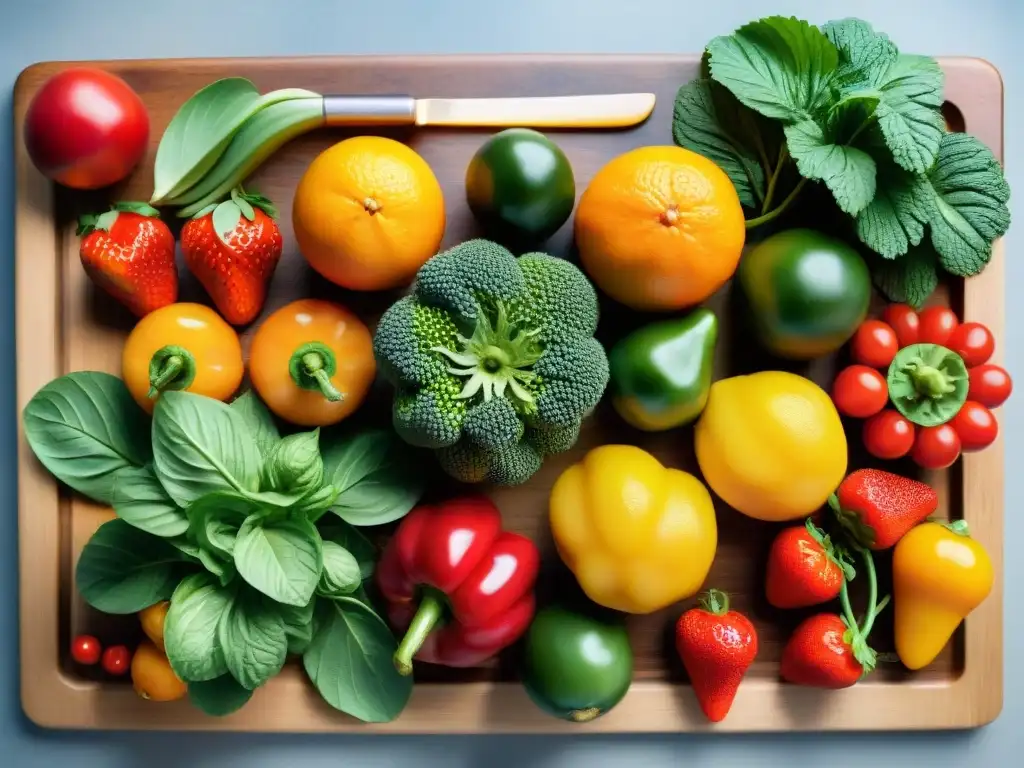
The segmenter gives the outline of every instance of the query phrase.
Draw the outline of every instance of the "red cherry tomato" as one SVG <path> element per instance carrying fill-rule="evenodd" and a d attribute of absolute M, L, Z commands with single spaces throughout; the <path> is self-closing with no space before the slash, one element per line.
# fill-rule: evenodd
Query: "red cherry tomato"
<path fill-rule="evenodd" d="M 100 642 L 96 637 L 89 635 L 79 635 L 73 639 L 71 646 L 71 655 L 74 661 L 78 664 L 86 666 L 91 666 L 98 663 L 101 657 L 102 649 Z"/>
<path fill-rule="evenodd" d="M 945 346 L 954 330 L 958 327 L 959 321 L 954 312 L 947 307 L 933 306 L 925 309 L 919 313 L 919 326 L 918 343 L 930 343 Z"/>
<path fill-rule="evenodd" d="M 996 438 L 998 434 L 998 423 L 991 411 L 983 405 L 978 402 L 967 400 L 950 423 L 960 439 L 962 451 L 967 452 L 980 450 L 989 446 Z"/>
<path fill-rule="evenodd" d="M 71 67 L 54 75 L 42 85 L 30 102 L 25 118 L 24 133 L 26 149 L 33 163 L 47 177 L 66 186 L 79 189 L 95 189 L 110 185 L 126 177 L 142 158 L 148 145 L 150 128 L 149 117 L 142 99 L 122 78 L 97 68 Z"/>
<path fill-rule="evenodd" d="M 1007 400 L 1012 391 L 1012 381 L 1006 370 L 998 365 L 990 364 L 984 364 L 969 369 L 969 386 L 968 395 L 969 399 L 976 401 L 989 408 L 997 408 Z"/>
<path fill-rule="evenodd" d="M 865 365 L 855 365 L 843 369 L 836 378 L 833 385 L 832 398 L 837 409 L 841 414 L 855 418 L 866 418 L 875 414 L 882 410 L 888 401 L 888 392 L 886 380 L 878 371 Z"/>
<path fill-rule="evenodd" d="M 915 426 L 895 409 L 885 409 L 865 421 L 862 433 L 862 440 L 868 452 L 875 457 L 883 459 L 896 459 L 905 456 L 913 447 L 915 436 Z"/>
<path fill-rule="evenodd" d="M 910 457 L 920 466 L 927 469 L 942 469 L 951 466 L 961 454 L 961 439 L 951 424 L 947 422 L 939 426 L 919 428 L 916 435 Z"/>
<path fill-rule="evenodd" d="M 102 667 L 106 673 L 115 676 L 119 676 L 124 674 L 129 670 L 131 662 L 131 654 L 128 648 L 122 644 L 108 647 L 103 653 L 102 658 Z"/>
<path fill-rule="evenodd" d="M 898 351 L 900 346 L 894 329 L 886 323 L 878 320 L 870 319 L 864 321 L 856 331 L 851 342 L 851 354 L 854 361 L 874 368 L 887 369 Z"/>
<path fill-rule="evenodd" d="M 995 346 L 995 340 L 990 330 L 982 324 L 974 322 L 967 322 L 958 326 L 950 335 L 945 346 L 959 354 L 969 368 L 986 363 L 992 356 Z"/>
<path fill-rule="evenodd" d="M 900 347 L 905 347 L 918 342 L 919 338 L 920 321 L 917 312 L 910 306 L 906 304 L 889 304 L 883 312 L 883 320 L 891 326 L 895 333 Z"/>

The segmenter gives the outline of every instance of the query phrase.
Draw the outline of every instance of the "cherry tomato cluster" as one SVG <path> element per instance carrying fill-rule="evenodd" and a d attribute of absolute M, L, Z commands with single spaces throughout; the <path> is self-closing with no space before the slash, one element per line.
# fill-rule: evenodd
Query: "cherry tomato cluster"
<path fill-rule="evenodd" d="M 860 325 L 850 342 L 851 364 L 839 372 L 833 384 L 832 398 L 839 412 L 848 417 L 866 419 L 861 437 L 868 452 L 880 459 L 897 459 L 909 455 L 922 468 L 939 469 L 952 465 L 963 452 L 980 450 L 991 444 L 998 436 L 998 422 L 991 411 L 1006 402 L 1012 390 L 1012 380 L 1004 368 L 988 362 L 994 352 L 995 340 L 990 330 L 981 323 L 961 321 L 951 309 L 937 305 L 918 312 L 904 304 L 890 304 L 880 319 L 867 319 Z M 912 422 L 894 404 L 891 391 L 892 367 L 899 351 L 919 344 L 936 345 L 956 354 L 963 361 L 968 380 L 965 402 L 940 422 L 924 426 Z"/>
<path fill-rule="evenodd" d="M 130 670 L 132 654 L 128 647 L 122 644 L 113 645 L 104 649 L 97 637 L 82 634 L 77 636 L 72 640 L 71 649 L 71 656 L 76 663 L 83 666 L 93 666 L 99 663 L 106 673 L 113 676 L 122 676 Z"/>

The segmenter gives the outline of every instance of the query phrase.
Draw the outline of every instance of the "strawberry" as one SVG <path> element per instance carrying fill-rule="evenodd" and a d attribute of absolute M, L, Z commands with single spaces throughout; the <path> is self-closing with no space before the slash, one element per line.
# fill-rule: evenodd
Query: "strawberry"
<path fill-rule="evenodd" d="M 769 603 L 778 608 L 800 608 L 823 603 L 838 597 L 844 579 L 853 579 L 854 572 L 843 551 L 832 544 L 830 539 L 809 518 L 804 525 L 787 527 L 778 533 L 771 545 L 766 573 L 766 596 Z"/>
<path fill-rule="evenodd" d="M 247 193 L 236 187 L 229 199 L 200 210 L 183 228 L 181 238 L 186 265 L 207 291 L 220 314 L 232 325 L 244 325 L 253 321 L 261 311 L 267 295 L 267 285 L 280 259 L 283 247 L 283 238 L 275 220 L 276 212 L 271 202 L 261 195 Z"/>
<path fill-rule="evenodd" d="M 874 550 L 883 550 L 892 547 L 912 528 L 935 512 L 938 505 L 938 496 L 934 489 L 920 481 L 877 469 L 859 469 L 845 478 L 829 502 L 840 523 L 859 545 Z"/>
<path fill-rule="evenodd" d="M 711 722 L 720 722 L 728 714 L 742 679 L 757 654 L 758 644 L 756 631 L 751 621 L 740 612 L 729 610 L 728 595 L 712 588 L 700 601 L 700 606 L 687 611 L 677 620 L 675 641 L 677 651 L 689 676 L 696 696 L 703 711 Z"/>
<path fill-rule="evenodd" d="M 178 275 L 175 260 L 175 240 L 169 228 L 159 217 L 159 212 L 148 204 L 139 202 L 118 202 L 107 212 L 82 216 L 76 233 L 82 236 L 79 248 L 81 263 L 89 278 L 138 317 L 175 302 L 178 296 Z"/>

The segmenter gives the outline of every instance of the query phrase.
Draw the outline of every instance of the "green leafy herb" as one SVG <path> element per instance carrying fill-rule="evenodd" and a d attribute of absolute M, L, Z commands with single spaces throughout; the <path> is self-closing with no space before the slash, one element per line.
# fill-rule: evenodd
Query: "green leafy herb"
<path fill-rule="evenodd" d="M 317 604 L 317 631 L 303 657 L 303 664 L 309 678 L 327 703 L 339 710 L 366 722 L 390 722 L 398 716 L 408 702 L 412 691 L 412 677 L 400 675 L 391 660 L 397 649 L 397 642 L 385 622 L 365 604 L 348 596 L 334 599 L 320 599 Z"/>
<path fill-rule="evenodd" d="M 284 620 L 276 605 L 254 590 L 242 588 L 238 591 L 235 598 L 221 618 L 218 628 L 219 640 L 229 672 L 244 688 L 252 690 L 263 685 L 280 671 L 286 659 L 288 645 Z"/>
<path fill-rule="evenodd" d="M 231 490 L 239 492 L 254 492 L 258 490 L 261 458 L 255 442 L 241 413 L 214 399 L 182 391 L 164 392 L 155 406 L 152 429 L 153 459 L 157 476 L 171 498 L 181 506 L 186 506 L 207 493 L 220 490 Z"/>
<path fill-rule="evenodd" d="M 332 542 L 346 549 L 356 560 L 359 565 L 359 572 L 362 580 L 370 579 L 374 571 L 377 554 L 377 549 L 369 539 L 356 528 L 342 521 L 338 520 L 319 528 L 323 543 Z"/>
<path fill-rule="evenodd" d="M 877 191 L 869 204 L 857 215 L 856 222 L 857 235 L 862 242 L 885 259 L 894 259 L 907 253 L 911 247 L 919 245 L 922 241 L 927 223 L 933 218 L 935 210 L 935 196 L 926 176 L 911 173 L 889 161 L 879 165 Z"/>
<path fill-rule="evenodd" d="M 214 582 L 211 576 L 204 574 L 202 581 L 195 579 L 184 589 L 175 590 L 165 621 L 164 638 L 166 654 L 172 668 L 179 678 L 187 683 L 212 680 L 229 672 L 218 628 L 222 618 L 230 608 L 235 598 L 235 592 Z"/>
<path fill-rule="evenodd" d="M 315 598 L 312 598 L 305 606 L 301 607 L 279 604 L 278 609 L 284 623 L 286 636 L 288 641 L 288 654 L 302 654 L 307 649 L 315 630 L 314 619 Z"/>
<path fill-rule="evenodd" d="M 252 500 L 229 491 L 221 491 L 208 494 L 196 500 L 187 510 L 196 539 L 203 548 L 229 559 L 233 558 L 235 542 L 242 525 L 250 516 L 259 514 L 260 507 Z"/>
<path fill-rule="evenodd" d="M 930 245 L 924 244 L 911 248 L 904 258 L 880 261 L 874 265 L 872 276 L 876 285 L 891 301 L 905 303 L 919 310 L 938 285 L 937 257 Z"/>
<path fill-rule="evenodd" d="M 196 681 L 188 683 L 188 696 L 193 705 L 206 714 L 212 716 L 226 716 L 242 708 L 251 699 L 252 691 L 241 686 L 229 673 L 207 681 Z"/>
<path fill-rule="evenodd" d="M 75 577 L 77 589 L 85 601 L 97 610 L 113 614 L 127 614 L 134 613 L 170 597 L 181 577 L 181 568 L 184 563 L 181 553 L 163 539 L 141 530 L 120 519 L 113 519 L 101 525 L 83 548 L 76 566 Z"/>
<path fill-rule="evenodd" d="M 246 520 L 238 534 L 234 550 L 234 559 L 238 572 L 249 584 L 276 601 L 295 606 L 305 606 L 312 597 L 318 583 L 323 566 L 322 542 L 314 525 L 306 520 L 296 519 L 274 520 L 254 515 Z"/>
<path fill-rule="evenodd" d="M 800 174 L 807 179 L 822 181 L 832 193 L 838 205 L 845 213 L 856 215 L 869 205 L 876 193 L 876 162 L 863 150 L 827 136 L 824 129 L 814 120 L 809 119 L 786 126 L 785 131 L 789 151 L 796 162 Z"/>
<path fill-rule="evenodd" d="M 301 432 L 290 435 L 278 441 L 269 452 L 263 470 L 261 486 L 266 489 L 292 492 L 302 495 L 319 490 L 324 481 L 324 462 L 321 456 L 319 444 L 320 430 L 318 428 L 309 432 Z"/>
<path fill-rule="evenodd" d="M 323 553 L 323 568 L 317 590 L 318 594 L 327 597 L 333 597 L 350 594 L 360 586 L 362 580 L 360 563 L 356 559 L 349 551 L 339 544 L 332 541 L 324 541 L 322 545 Z"/>
<path fill-rule="evenodd" d="M 135 527 L 161 537 L 172 538 L 185 534 L 189 526 L 189 520 L 186 512 L 172 501 L 157 478 L 150 464 L 144 467 L 130 467 L 117 473 L 113 491 L 112 505 L 117 516 Z"/>
<path fill-rule="evenodd" d="M 26 439 L 34 454 L 52 475 L 76 491 L 100 503 L 112 504 L 115 476 L 120 470 L 141 467 L 150 460 L 149 425 L 146 415 L 138 406 L 122 381 L 111 374 L 95 371 L 84 371 L 67 374 L 51 381 L 36 392 L 23 410 L 23 422 Z"/>
<path fill-rule="evenodd" d="M 200 549 L 199 556 L 200 561 L 207 571 L 216 577 L 218 582 L 222 586 L 228 586 L 234 578 L 237 572 L 232 559 L 226 558 L 220 554 L 207 549 Z"/>
<path fill-rule="evenodd" d="M 230 403 L 230 408 L 240 413 L 247 428 L 264 459 L 273 447 L 280 439 L 280 434 L 273 416 L 265 404 L 253 390 L 249 389 Z"/>
<path fill-rule="evenodd" d="M 425 480 L 415 461 L 410 458 L 410 450 L 393 432 L 384 430 L 367 430 L 328 442 L 323 448 L 325 479 L 339 491 L 330 510 L 347 523 L 360 526 L 379 525 L 395 521 L 405 516 L 419 500 L 424 490 Z"/>

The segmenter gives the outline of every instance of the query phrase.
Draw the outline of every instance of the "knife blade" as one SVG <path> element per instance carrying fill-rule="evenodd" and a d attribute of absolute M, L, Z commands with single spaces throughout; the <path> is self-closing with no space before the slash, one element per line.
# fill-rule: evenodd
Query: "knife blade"
<path fill-rule="evenodd" d="M 656 98 L 653 92 L 562 96 L 489 98 L 438 98 L 418 99 L 404 95 L 329 95 L 323 97 L 324 120 L 326 126 L 397 125 L 468 127 L 520 127 L 609 128 L 632 126 L 644 122 L 654 109 Z"/>

